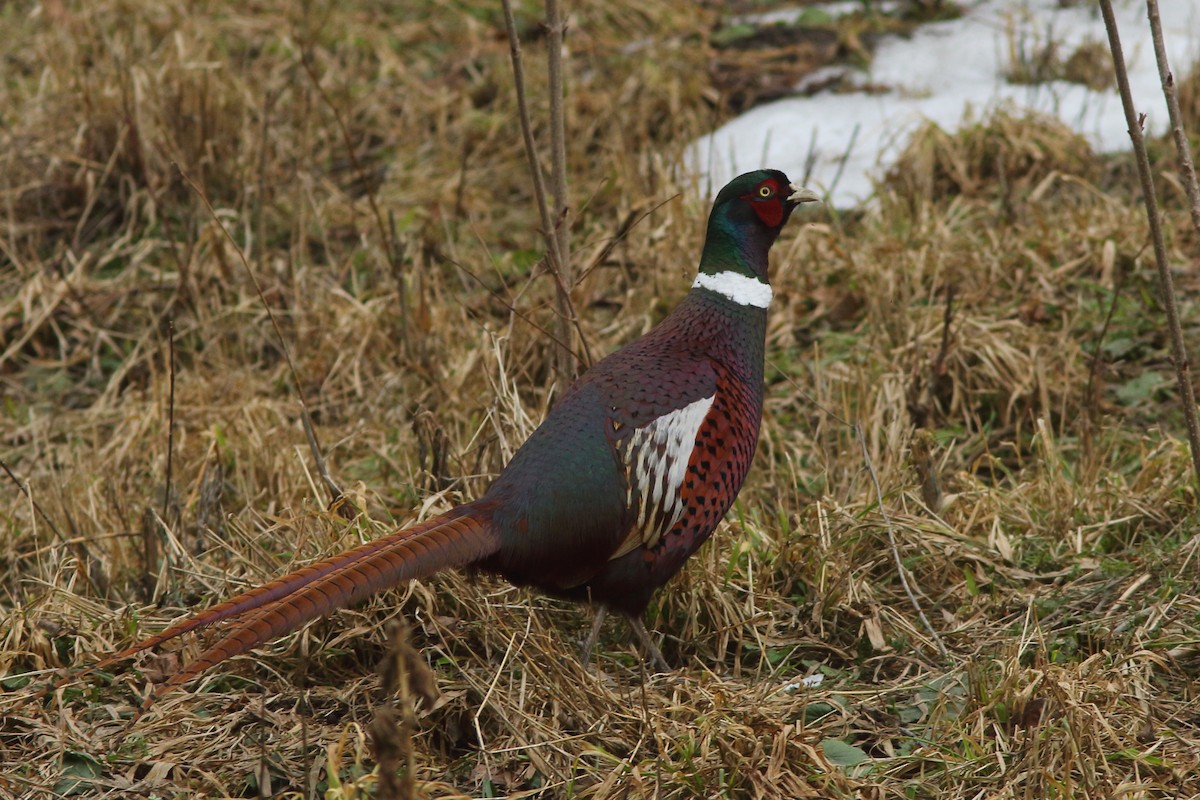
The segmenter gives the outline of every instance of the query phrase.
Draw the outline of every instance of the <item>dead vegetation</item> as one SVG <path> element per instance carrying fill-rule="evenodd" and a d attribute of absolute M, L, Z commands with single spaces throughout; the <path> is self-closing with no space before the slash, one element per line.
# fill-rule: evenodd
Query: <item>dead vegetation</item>
<path fill-rule="evenodd" d="M 0 541 L 0 794 L 22 797 L 382 796 L 411 785 L 424 797 L 1131 797 L 1200 797 L 1200 563 L 1196 500 L 1132 171 L 1047 121 L 996 113 L 957 135 L 923 131 L 881 187 L 878 206 L 853 216 L 811 214 L 776 247 L 766 422 L 754 471 L 733 514 L 651 611 L 673 674 L 646 677 L 623 625 L 608 624 L 591 673 L 575 658 L 588 613 L 481 576 L 445 575 L 376 599 L 211 672 L 133 721 L 141 696 L 182 658 L 171 650 L 67 688 L 45 703 L 25 703 L 50 675 L 88 663 L 238 589 L 477 494 L 545 412 L 554 364 L 554 284 L 538 264 L 540 241 L 517 125 L 499 4 L 169 6 L 108 1 L 6 6 L 0 161 L 0 453 L 29 493 L 6 481 Z M 676 169 L 683 147 L 712 124 L 706 38 L 715 21 L 685 3 L 572 2 L 567 123 L 580 283 L 572 294 L 591 353 L 601 354 L 647 329 L 685 292 L 701 244 L 707 201 Z M 362 514 L 349 521 L 329 510 L 305 449 L 295 390 L 262 306 L 237 256 L 180 171 L 199 185 L 249 259 L 289 342 L 332 468 Z M 943 657 L 906 598 L 857 437 L 840 419 L 861 423 L 905 569 L 949 655 Z M 1165 183 L 1167 246 L 1178 267 L 1197 263 L 1182 193 Z M 1188 344 L 1198 353 L 1195 270 L 1179 269 L 1177 286 Z M 405 644 L 390 656 L 389 622 L 406 619 L 438 690 Z M 168 431 L 168 322 L 175 335 L 175 426 Z M 531 98 L 544 103 L 544 76 L 529 58 Z M 540 34 L 525 15 L 526 47 L 536 53 Z M 371 199 L 391 218 L 381 232 Z"/>

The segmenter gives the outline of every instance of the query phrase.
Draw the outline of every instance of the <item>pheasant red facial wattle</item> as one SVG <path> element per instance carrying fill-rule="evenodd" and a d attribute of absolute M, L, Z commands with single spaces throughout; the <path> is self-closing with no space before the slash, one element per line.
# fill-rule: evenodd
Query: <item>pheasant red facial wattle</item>
<path fill-rule="evenodd" d="M 758 437 L 763 397 L 765 329 L 772 292 L 768 279 L 768 252 L 795 207 L 818 198 L 773 169 L 741 174 L 721 190 L 713 204 L 696 280 L 682 302 L 654 329 L 593 365 L 564 395 L 479 500 L 309 566 L 197 614 L 95 665 L 101 668 L 193 630 L 218 625 L 216 641 L 159 687 L 159 692 L 184 683 L 210 667 L 373 594 L 451 567 L 474 567 L 498 573 L 514 583 L 598 606 L 597 623 L 585 648 L 585 659 L 608 609 L 625 615 L 658 669 L 668 668 L 640 620 L 648 602 L 710 535 L 731 506 L 749 470 Z"/>
<path fill-rule="evenodd" d="M 783 189 L 775 179 L 768 178 L 756 187 L 754 191 L 742 196 L 741 199 L 749 203 L 764 225 L 770 228 L 779 227 L 784 223 L 786 211 L 782 194 Z"/>

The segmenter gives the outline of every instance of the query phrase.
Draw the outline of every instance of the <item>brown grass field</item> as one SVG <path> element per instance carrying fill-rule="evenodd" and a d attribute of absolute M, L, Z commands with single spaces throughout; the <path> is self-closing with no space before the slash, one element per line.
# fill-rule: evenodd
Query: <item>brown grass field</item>
<path fill-rule="evenodd" d="M 1131 156 L 1099 156 L 1058 124 L 997 111 L 959 133 L 919 132 L 867 211 L 805 210 L 774 249 L 766 418 L 754 468 L 733 512 L 649 611 L 673 673 L 647 676 L 626 625 L 608 622 L 591 672 L 576 657 L 591 614 L 481 575 L 446 574 L 388 593 L 216 668 L 135 718 L 141 698 L 204 640 L 194 637 L 31 701 L 45 684 L 246 587 L 477 495 L 547 410 L 556 389 L 554 284 L 544 267 L 498 2 L 43 2 L 0 5 L 0 455 L 15 477 L 0 475 L 0 797 L 180 797 L 881 798 L 1200 798 L 1200 514 Z M 571 295 L 592 358 L 648 330 L 688 289 L 702 242 L 709 196 L 679 166 L 687 143 L 731 116 L 727 82 L 788 61 L 778 51 L 717 49 L 718 10 L 691 0 L 571 0 L 567 115 L 574 260 L 584 274 Z M 1200 354 L 1200 252 L 1168 145 L 1152 149 L 1188 345 Z M 540 3 L 519 4 L 537 135 L 546 144 L 544 43 L 536 24 Z M 300 425 L 299 389 L 308 401 L 332 474 L 347 488 L 351 520 L 330 509 Z M 837 28 L 835 58 L 856 58 L 884 21 L 860 13 Z M 297 388 L 263 302 L 275 316 L 300 379 Z M 1185 94 L 1191 130 L 1200 131 L 1196 85 Z M 389 644 L 397 620 L 407 621 L 411 646 Z M 906 575 L 929 627 L 904 593 Z"/>

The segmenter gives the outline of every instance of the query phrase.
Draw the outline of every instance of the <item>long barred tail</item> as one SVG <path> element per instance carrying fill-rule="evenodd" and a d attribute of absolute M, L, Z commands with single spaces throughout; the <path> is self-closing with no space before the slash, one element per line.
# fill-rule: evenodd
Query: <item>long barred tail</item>
<path fill-rule="evenodd" d="M 371 544 L 380 544 L 372 552 L 356 555 L 357 550 L 345 554 L 338 565 L 336 557 L 321 564 L 327 565 L 319 577 L 309 577 L 281 598 L 262 606 L 259 611 L 235 623 L 222 638 L 166 681 L 156 692 L 156 696 L 186 682 L 207 669 L 338 609 L 348 607 L 378 592 L 447 568 L 469 565 L 498 551 L 500 540 L 489 522 L 470 515 L 446 516 L 414 529 L 400 531 Z"/>
<path fill-rule="evenodd" d="M 315 563 L 210 608 L 93 665 L 82 674 L 101 669 L 188 632 L 235 618 L 222 638 L 178 672 L 171 676 L 156 694 L 182 684 L 212 666 L 295 629 L 312 620 L 354 604 L 378 592 L 447 568 L 469 565 L 497 551 L 500 539 L 486 518 L 467 507 L 461 507 L 416 526 L 400 530 L 340 554 Z M 77 674 L 61 681 L 54 688 L 81 676 Z"/>

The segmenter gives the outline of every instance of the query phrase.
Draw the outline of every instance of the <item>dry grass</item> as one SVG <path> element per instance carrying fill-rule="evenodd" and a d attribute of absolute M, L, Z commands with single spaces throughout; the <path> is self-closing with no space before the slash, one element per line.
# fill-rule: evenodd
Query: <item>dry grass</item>
<path fill-rule="evenodd" d="M 502 23 L 495 3 L 276 5 L 175 6 L 103 0 L 4 7 L 0 268 L 0 449 L 31 495 L 5 482 L 0 543 L 0 796 L 359 796 L 406 781 L 373 773 L 377 760 L 407 773 L 426 797 L 1178 798 L 1200 796 L 1200 561 L 1196 503 L 1131 173 L 1047 122 L 995 114 L 959 136 L 924 131 L 882 187 L 877 209 L 848 217 L 811 214 L 777 246 L 766 425 L 755 468 L 734 514 L 651 609 L 675 673 L 646 678 L 622 624 L 606 627 L 593 674 L 572 655 L 587 630 L 587 613 L 486 578 L 447 574 L 377 599 L 215 670 L 133 722 L 140 696 L 182 657 L 169 651 L 65 690 L 44 705 L 24 702 L 50 673 L 87 664 L 197 606 L 477 493 L 548 407 L 554 286 L 536 266 L 537 222 L 519 146 Z M 578 220 L 573 238 L 586 275 L 573 296 L 593 355 L 642 333 L 684 293 L 708 211 L 699 191 L 676 177 L 681 148 L 711 125 L 706 38 L 714 20 L 688 0 L 656 3 L 572 2 L 569 154 Z M 334 471 L 367 513 L 350 522 L 329 511 L 305 450 L 295 392 L 264 310 L 237 257 L 173 163 L 201 186 L 247 256 L 280 319 Z M 905 597 L 855 434 L 815 404 L 862 424 L 904 564 L 948 653 L 944 658 Z M 411 720 L 404 705 L 428 683 L 410 653 L 391 660 L 384 692 L 376 675 L 394 618 L 406 619 L 441 693 Z M 1167 194 L 1169 247 L 1181 267 L 1198 257 L 1177 195 Z M 168 322 L 174 325 L 177 373 L 172 477 L 168 484 Z M 1181 308 L 1194 353 L 1198 352 L 1195 272 L 1180 271 Z M 394 217 L 399 269 L 393 268 L 368 197 Z M 920 482 L 934 480 L 945 495 L 942 508 L 927 507 Z M 794 688 L 812 672 L 825 676 L 819 688 Z"/>

